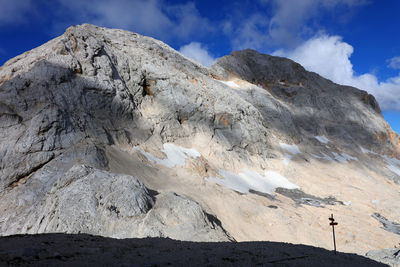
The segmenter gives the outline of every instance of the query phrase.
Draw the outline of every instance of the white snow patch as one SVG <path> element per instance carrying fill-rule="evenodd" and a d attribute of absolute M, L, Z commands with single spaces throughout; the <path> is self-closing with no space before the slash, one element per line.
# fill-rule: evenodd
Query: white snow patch
<path fill-rule="evenodd" d="M 334 156 L 334 158 L 331 157 L 322 152 L 320 153 L 324 156 L 319 156 L 314 154 L 310 154 L 315 158 L 319 159 L 323 159 L 331 161 L 337 160 L 337 161 L 345 163 L 351 160 L 358 161 L 358 159 L 357 157 L 353 157 L 345 153 L 339 154 L 335 152 L 332 152 L 332 153 Z"/>
<path fill-rule="evenodd" d="M 272 171 L 265 171 L 263 175 L 253 171 L 247 169 L 243 169 L 241 173 L 236 174 L 220 169 L 219 173 L 223 178 L 210 177 L 204 178 L 208 181 L 214 182 L 221 185 L 241 193 L 247 193 L 251 190 L 269 194 L 273 194 L 276 188 L 281 187 L 289 189 L 299 189 L 299 187 L 289 181 L 283 176 L 276 172 Z"/>
<path fill-rule="evenodd" d="M 385 155 L 383 156 L 382 156 L 385 160 L 387 164 L 387 168 L 399 176 L 400 176 L 400 160 L 399 160 L 395 158 L 391 158 Z"/>
<path fill-rule="evenodd" d="M 292 156 L 288 154 L 285 154 L 284 157 L 283 162 L 286 166 L 289 165 L 289 164 L 291 160 Z"/>
<path fill-rule="evenodd" d="M 144 151 L 139 147 L 136 147 L 134 148 L 138 151 L 147 158 L 148 161 L 158 163 L 156 164 L 161 164 L 162 160 L 163 159 L 160 159 L 151 154 L 151 153 Z"/>
<path fill-rule="evenodd" d="M 219 81 L 227 85 L 232 88 L 239 88 L 239 86 L 233 81 Z"/>
<path fill-rule="evenodd" d="M 186 163 L 186 157 L 196 158 L 202 156 L 199 152 L 194 149 L 189 149 L 178 146 L 172 143 L 164 143 L 161 151 L 165 153 L 166 157 L 165 159 L 161 159 L 156 157 L 150 153 L 144 151 L 138 147 L 135 147 L 138 151 L 144 155 L 149 161 L 171 168 L 178 166 L 184 167 Z"/>
<path fill-rule="evenodd" d="M 334 161 L 332 158 L 324 153 L 321 152 L 322 156 L 323 155 L 322 157 L 314 154 L 310 154 L 315 158 L 320 159 L 330 160 L 328 161 Z"/>
<path fill-rule="evenodd" d="M 315 138 L 321 143 L 326 144 L 330 141 L 329 140 L 327 137 L 323 136 L 315 136 Z"/>
<path fill-rule="evenodd" d="M 400 176 L 400 168 L 396 166 L 391 165 L 387 165 L 387 168 L 391 170 L 391 171 L 395 173 L 399 176 Z"/>
<path fill-rule="evenodd" d="M 348 161 L 352 160 L 357 161 L 358 161 L 358 158 L 356 157 L 351 156 L 345 153 L 342 153 L 342 158 L 346 159 Z"/>
<path fill-rule="evenodd" d="M 371 154 L 376 155 L 378 154 L 370 150 L 366 149 L 361 146 L 359 146 L 362 152 L 362 153 L 367 154 Z"/>
<path fill-rule="evenodd" d="M 341 155 L 337 153 L 333 152 L 331 153 L 335 156 L 335 160 L 339 161 L 340 162 L 346 163 L 346 162 L 351 160 L 358 161 L 358 158 L 357 157 L 353 157 L 345 153 L 342 153 Z"/>
<path fill-rule="evenodd" d="M 233 190 L 242 193 L 248 193 L 249 191 L 249 187 L 247 183 L 241 179 L 241 177 L 237 175 L 221 169 L 219 169 L 219 173 L 223 178 L 224 179 L 220 179 L 215 177 L 206 177 L 205 180 L 216 183 Z"/>
<path fill-rule="evenodd" d="M 281 148 L 289 152 L 290 153 L 296 155 L 294 154 L 299 154 L 301 153 L 297 145 L 294 144 L 292 145 L 287 144 L 283 143 L 279 142 L 281 143 L 279 143 Z"/>

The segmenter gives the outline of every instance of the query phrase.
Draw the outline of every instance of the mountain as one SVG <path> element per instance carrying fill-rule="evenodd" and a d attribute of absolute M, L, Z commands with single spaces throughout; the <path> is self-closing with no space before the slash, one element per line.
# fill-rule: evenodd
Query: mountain
<path fill-rule="evenodd" d="M 328 218 L 332 213 L 337 221 L 337 246 L 340 251 L 363 254 L 372 249 L 390 248 L 400 242 L 399 210 L 400 139 L 384 119 L 375 98 L 366 92 L 352 87 L 338 85 L 288 59 L 261 54 L 253 50 L 237 51 L 219 60 L 209 69 L 183 56 L 162 42 L 134 33 L 85 24 L 68 28 L 62 36 L 6 62 L 0 69 L 0 235 L 48 233 L 84 233 L 118 238 L 143 237 L 169 237 L 175 239 L 195 241 L 246 241 L 267 240 L 305 244 L 332 249 L 332 235 Z"/>

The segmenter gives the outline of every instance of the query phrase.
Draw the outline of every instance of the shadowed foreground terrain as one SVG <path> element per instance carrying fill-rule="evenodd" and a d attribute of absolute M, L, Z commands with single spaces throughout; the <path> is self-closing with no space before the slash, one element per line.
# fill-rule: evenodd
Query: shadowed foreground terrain
<path fill-rule="evenodd" d="M 65 265 L 82 266 L 133 266 L 254 266 L 387 266 L 354 254 L 341 253 L 335 254 L 331 251 L 309 246 L 275 242 L 196 242 L 178 241 L 166 238 L 122 239 L 117 239 L 81 234 L 72 235 L 64 234 L 42 234 L 38 235 L 20 235 L 0 237 L 0 266 L 28 265 L 33 266 L 61 266 Z"/>

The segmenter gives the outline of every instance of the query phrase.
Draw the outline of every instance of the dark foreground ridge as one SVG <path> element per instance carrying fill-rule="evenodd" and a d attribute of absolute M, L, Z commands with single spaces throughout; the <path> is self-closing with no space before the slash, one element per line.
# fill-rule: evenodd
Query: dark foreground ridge
<path fill-rule="evenodd" d="M 355 254 L 340 253 L 336 255 L 331 251 L 316 247 L 275 242 L 197 242 L 179 241 L 166 238 L 117 239 L 81 234 L 42 234 L 38 235 L 20 235 L 0 237 L 0 266 L 116 266 L 387 266 Z"/>

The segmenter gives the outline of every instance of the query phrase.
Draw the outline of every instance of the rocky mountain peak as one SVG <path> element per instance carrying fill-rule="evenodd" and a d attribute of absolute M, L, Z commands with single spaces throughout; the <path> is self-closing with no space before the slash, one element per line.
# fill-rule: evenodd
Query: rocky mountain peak
<path fill-rule="evenodd" d="M 219 59 L 211 68 L 215 75 L 223 79 L 227 80 L 235 78 L 239 78 L 262 87 L 268 90 L 272 87 L 277 84 L 289 86 L 302 86 L 312 91 L 310 93 L 316 94 L 325 93 L 324 87 L 332 87 L 332 82 L 315 73 L 306 71 L 301 65 L 289 59 L 281 57 L 263 54 L 251 49 L 247 49 L 239 51 L 235 51 L 230 54 Z M 365 103 L 371 106 L 377 113 L 382 114 L 377 102 L 374 97 L 365 91 L 347 86 L 341 86 L 336 84 L 335 89 L 328 92 L 334 94 L 342 90 L 347 94 L 352 92 L 357 96 Z"/>
<path fill-rule="evenodd" d="M 235 51 L 230 54 L 230 55 L 222 57 L 212 67 L 223 79 L 227 79 L 237 77 L 255 84 L 264 84 L 282 82 L 287 82 L 295 84 L 298 84 L 307 79 L 307 71 L 299 64 L 289 59 L 262 54 L 252 49 L 245 49 L 247 50 Z"/>
<path fill-rule="evenodd" d="M 394 222 L 400 206 L 393 200 L 398 197 L 400 173 L 399 138 L 385 121 L 373 96 L 356 88 L 338 85 L 314 73 L 306 71 L 302 66 L 288 59 L 261 54 L 253 50 L 237 51 L 220 59 L 209 69 L 187 58 L 160 41 L 134 33 L 85 24 L 68 28 L 62 36 L 6 62 L 0 69 L 0 213 L 0 234 L 58 232 L 99 234 L 114 237 L 166 236 L 184 240 L 274 240 L 330 247 L 330 236 L 325 226 L 328 214 L 335 213 L 343 224 L 339 241 L 343 251 L 363 253 L 370 249 L 393 244 L 400 241 L 396 227 L 388 229 L 385 222 Z"/>

